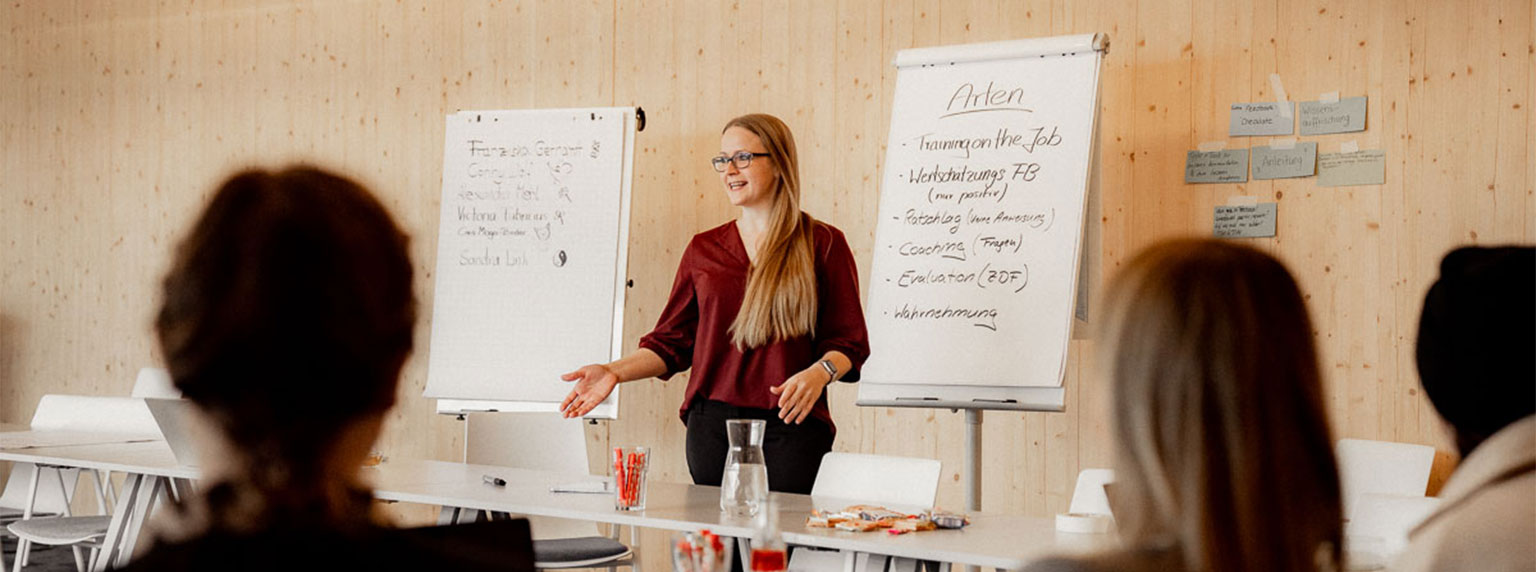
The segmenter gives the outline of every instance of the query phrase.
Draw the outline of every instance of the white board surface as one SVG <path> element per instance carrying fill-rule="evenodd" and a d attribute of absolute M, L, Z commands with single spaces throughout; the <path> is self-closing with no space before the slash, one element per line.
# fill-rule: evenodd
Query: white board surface
<path fill-rule="evenodd" d="M 553 410 L 571 388 L 558 375 L 589 363 L 608 361 L 618 356 L 623 306 L 634 108 L 463 111 L 446 117 L 442 193 L 426 397 L 439 398 L 439 410 Z M 616 410 L 617 390 L 594 415 L 611 417 Z"/>
<path fill-rule="evenodd" d="M 1104 41 L 1101 36 L 1087 35 L 902 51 L 897 57 L 898 72 L 882 185 L 867 313 L 872 353 L 862 372 L 860 405 L 879 405 L 903 399 L 940 406 L 979 401 L 1057 409 L 1074 309 L 1097 105 L 1099 67 Z"/>

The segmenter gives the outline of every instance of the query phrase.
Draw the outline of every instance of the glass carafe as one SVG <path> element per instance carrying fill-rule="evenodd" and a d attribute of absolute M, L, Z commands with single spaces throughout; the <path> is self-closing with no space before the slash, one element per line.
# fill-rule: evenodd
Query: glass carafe
<path fill-rule="evenodd" d="M 765 420 L 747 419 L 726 420 L 726 429 L 729 442 L 729 449 L 725 462 L 721 490 L 720 504 L 722 512 L 731 517 L 753 517 L 760 511 L 768 496 L 768 480 L 762 446 L 766 427 Z"/>

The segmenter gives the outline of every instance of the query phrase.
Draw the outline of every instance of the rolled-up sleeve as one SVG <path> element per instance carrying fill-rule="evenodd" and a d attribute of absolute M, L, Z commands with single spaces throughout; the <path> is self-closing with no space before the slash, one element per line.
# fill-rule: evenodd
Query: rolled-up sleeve
<path fill-rule="evenodd" d="M 818 253 L 818 309 L 815 335 L 817 356 L 830 351 L 839 351 L 851 360 L 852 368 L 839 379 L 845 382 L 858 382 L 862 365 L 868 358 L 870 351 L 865 320 L 860 301 L 860 291 L 856 264 L 850 248 L 842 232 L 828 225 L 823 227 L 830 235 L 823 253 Z"/>
<path fill-rule="evenodd" d="M 665 363 L 667 372 L 657 377 L 665 380 L 691 366 L 699 319 L 698 299 L 693 277 L 694 271 L 691 262 L 695 245 L 691 243 L 683 254 L 670 295 L 654 329 L 639 340 L 639 347 L 655 352 Z"/>

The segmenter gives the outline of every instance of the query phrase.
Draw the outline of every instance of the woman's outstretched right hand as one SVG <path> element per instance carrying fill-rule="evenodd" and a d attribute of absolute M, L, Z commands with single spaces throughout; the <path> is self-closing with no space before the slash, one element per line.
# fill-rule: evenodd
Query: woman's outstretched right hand
<path fill-rule="evenodd" d="M 575 382 L 574 388 L 561 403 L 560 410 L 566 418 L 582 417 L 607 398 L 619 381 L 618 377 L 608 366 L 601 364 L 591 364 L 562 375 L 561 380 L 568 382 Z"/>

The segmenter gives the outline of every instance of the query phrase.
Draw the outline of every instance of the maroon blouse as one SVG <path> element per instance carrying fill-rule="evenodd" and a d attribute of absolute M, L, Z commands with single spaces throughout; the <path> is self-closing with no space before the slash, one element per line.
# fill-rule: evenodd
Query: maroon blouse
<path fill-rule="evenodd" d="M 852 369 L 839 377 L 843 381 L 858 381 L 859 369 L 869 355 L 868 338 L 859 298 L 857 268 L 846 239 L 838 229 L 805 216 L 813 226 L 818 311 L 814 335 L 775 342 L 742 352 L 733 345 L 728 329 L 739 311 L 744 297 L 750 261 L 734 221 L 695 235 L 682 257 L 671 293 L 654 330 L 640 340 L 639 347 L 653 350 L 667 365 L 662 380 L 691 367 L 692 373 L 679 414 L 686 421 L 687 411 L 696 400 L 714 400 L 737 406 L 767 409 L 777 408 L 778 397 L 768 390 L 816 363 L 828 351 L 837 350 L 852 360 Z M 810 414 L 827 423 L 834 431 L 824 391 Z"/>

